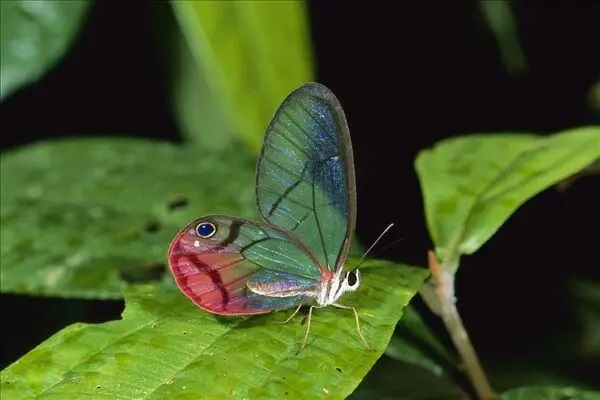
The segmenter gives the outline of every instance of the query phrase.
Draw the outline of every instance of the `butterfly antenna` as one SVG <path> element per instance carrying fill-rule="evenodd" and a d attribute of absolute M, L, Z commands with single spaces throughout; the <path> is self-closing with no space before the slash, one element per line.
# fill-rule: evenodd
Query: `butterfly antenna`
<path fill-rule="evenodd" d="M 380 249 L 378 249 L 378 253 L 382 253 L 386 250 L 394 246 L 398 243 L 406 239 L 404 238 L 400 238 Z"/>
<path fill-rule="evenodd" d="M 367 250 L 360 259 L 358 264 L 355 268 L 355 269 L 359 267 L 365 260 L 366 257 L 375 246 L 389 230 L 393 227 L 394 223 L 390 223 L 384 230 L 374 242 Z"/>

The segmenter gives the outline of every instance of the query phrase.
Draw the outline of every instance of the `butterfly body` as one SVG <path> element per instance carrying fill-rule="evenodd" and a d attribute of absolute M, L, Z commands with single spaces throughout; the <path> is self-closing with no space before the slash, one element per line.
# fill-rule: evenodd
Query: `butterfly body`
<path fill-rule="evenodd" d="M 330 90 L 319 84 L 311 83 L 302 86 L 290 94 L 277 111 L 267 130 L 257 167 L 256 194 L 258 209 L 264 221 L 258 222 L 222 215 L 208 215 L 190 223 L 173 238 L 168 254 L 171 271 L 180 290 L 199 307 L 212 313 L 224 315 L 243 315 L 260 314 L 288 308 L 310 305 L 309 317 L 313 307 L 335 306 L 349 308 L 336 303 L 345 292 L 356 290 L 359 285 L 359 271 L 343 272 L 355 226 L 356 212 L 355 181 L 352 150 L 347 123 L 341 105 Z M 359 319 L 354 308 L 357 325 Z"/>

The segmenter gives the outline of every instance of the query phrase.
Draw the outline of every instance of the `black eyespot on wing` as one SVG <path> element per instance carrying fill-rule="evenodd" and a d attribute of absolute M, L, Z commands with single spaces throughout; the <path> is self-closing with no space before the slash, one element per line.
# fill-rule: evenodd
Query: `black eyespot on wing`
<path fill-rule="evenodd" d="M 196 233 L 202 238 L 209 238 L 215 234 L 216 233 L 216 229 L 215 225 L 209 222 L 203 222 L 199 224 L 198 224 L 196 228 Z"/>
<path fill-rule="evenodd" d="M 347 282 L 350 287 L 354 287 L 358 282 L 358 278 L 355 271 L 349 271 L 347 275 Z"/>

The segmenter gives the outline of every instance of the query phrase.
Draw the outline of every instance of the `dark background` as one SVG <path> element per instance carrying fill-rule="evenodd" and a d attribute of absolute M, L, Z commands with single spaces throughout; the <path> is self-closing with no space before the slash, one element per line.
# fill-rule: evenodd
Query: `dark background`
<path fill-rule="evenodd" d="M 473 1 L 447 4 L 407 2 L 393 8 L 313 1 L 309 7 L 317 66 L 317 80 L 333 89 L 347 113 L 355 150 L 359 195 L 358 235 L 364 243 L 371 243 L 390 221 L 397 224 L 389 238 L 405 238 L 390 250 L 376 255 L 424 266 L 426 252 L 431 246 L 425 224 L 419 186 L 412 164 L 418 151 L 442 139 L 466 133 L 514 131 L 545 133 L 600 122 L 589 103 L 589 90 L 600 75 L 600 6 L 569 7 L 515 5 L 520 42 L 527 60 L 527 71 L 515 77 L 507 73 L 493 38 Z M 598 177 L 583 177 L 563 192 L 551 188 L 523 205 L 479 252 L 463 259 L 457 278 L 458 307 L 485 364 L 501 364 L 522 357 L 542 357 L 544 366 L 592 383 L 588 362 L 577 362 L 576 347 L 581 328 L 576 317 L 576 305 L 567 291 L 573 278 L 600 280 L 597 252 L 600 194 Z M 182 141 L 167 102 L 165 73 L 155 44 L 151 1 L 96 1 L 80 36 L 63 60 L 39 82 L 18 92 L 0 105 L 0 138 L 3 151 L 35 141 L 54 137 L 117 134 Z M 61 328 L 76 320 L 99 321 L 119 318 L 123 302 L 78 301 L 2 295 L 4 336 L 0 365 L 4 367 Z M 566 337 L 571 340 L 566 349 L 548 352 Z M 440 324 L 428 317 L 435 327 Z"/>

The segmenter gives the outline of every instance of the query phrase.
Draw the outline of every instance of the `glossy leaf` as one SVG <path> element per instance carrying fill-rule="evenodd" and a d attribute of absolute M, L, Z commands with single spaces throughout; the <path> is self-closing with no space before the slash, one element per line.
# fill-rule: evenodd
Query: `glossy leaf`
<path fill-rule="evenodd" d="M 358 337 L 352 312 L 331 307 L 314 310 L 310 337 L 306 348 L 297 354 L 305 329 L 300 317 L 285 325 L 277 324 L 288 316 L 291 311 L 248 318 L 223 318 L 202 311 L 191 304 L 179 291 L 147 285 L 130 287 L 126 292 L 126 310 L 122 320 L 99 324 L 74 324 L 56 334 L 2 372 L 2 395 L 15 400 L 42 396 L 46 398 L 111 399 L 115 398 L 178 399 L 217 398 L 343 398 L 350 394 L 383 352 L 404 307 L 415 293 L 427 274 L 425 270 L 382 261 L 372 260 L 364 264 L 362 284 L 358 291 L 344 296 L 344 303 L 358 306 L 363 332 L 375 349 L 366 350 Z"/>
<path fill-rule="evenodd" d="M 595 392 L 587 390 L 572 388 L 546 387 L 524 387 L 522 388 L 512 389 L 504 393 L 500 397 L 501 400 L 597 400 L 600 396 L 600 392 Z"/>
<path fill-rule="evenodd" d="M 233 138 L 241 137 L 255 152 L 259 150 L 266 127 L 281 102 L 291 91 L 305 82 L 313 80 L 312 55 L 309 40 L 306 5 L 302 2 L 230 2 L 208 1 L 173 1 L 171 4 L 180 28 L 166 50 L 169 54 L 173 106 L 182 131 L 188 138 L 203 148 L 223 148 L 229 146 Z"/>
<path fill-rule="evenodd" d="M 243 152 L 229 153 L 207 152 L 182 148 L 169 144 L 142 140 L 93 139 L 46 142 L 2 154 L 1 165 L 1 288 L 2 293 L 40 294 L 63 297 L 120 298 L 122 288 L 132 282 L 159 280 L 165 272 L 167 245 L 181 226 L 200 215 L 214 212 L 229 213 L 253 219 L 257 214 L 254 197 L 254 159 Z"/>
<path fill-rule="evenodd" d="M 446 266 L 453 270 L 457 268 L 460 255 L 473 253 L 491 237 L 514 211 L 524 202 L 541 191 L 591 164 L 600 157 L 600 127 L 586 127 L 562 132 L 549 136 L 541 136 L 530 134 L 503 134 L 473 135 L 446 140 L 439 143 L 432 149 L 422 151 L 415 162 L 423 193 L 428 229 L 436 247 L 436 251 Z"/>
<path fill-rule="evenodd" d="M 76 36 L 83 22 L 90 3 L 86 1 L 47 1 L 3 0 L 0 4 L 0 99 L 3 100 L 9 95 L 21 87 L 38 79 L 63 56 Z"/>

